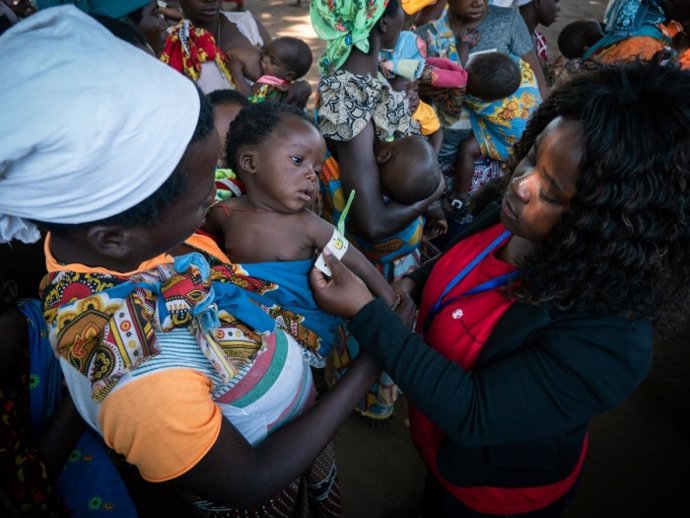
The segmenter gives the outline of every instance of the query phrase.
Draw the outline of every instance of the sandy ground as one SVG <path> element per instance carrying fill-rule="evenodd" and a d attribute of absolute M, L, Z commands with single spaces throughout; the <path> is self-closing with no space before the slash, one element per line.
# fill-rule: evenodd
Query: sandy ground
<path fill-rule="evenodd" d="M 596 418 L 592 423 L 590 434 L 590 449 L 579 492 L 568 513 L 567 518 L 626 517 L 690 517 L 690 435 L 682 429 L 681 420 L 690 416 L 690 372 L 689 325 L 665 340 L 657 340 L 654 365 L 648 379 L 618 410 Z M 346 518 L 376 518 L 394 510 L 413 507 L 422 491 L 424 469 L 411 443 L 406 425 L 406 408 L 403 400 L 394 418 L 381 428 L 372 428 L 361 418 L 353 415 L 341 429 L 336 439 Z M 260 19 L 274 36 L 290 35 L 302 38 L 312 47 L 316 59 L 308 78 L 314 85 L 318 79 L 316 63 L 323 47 L 311 28 L 308 13 L 308 0 L 302 0 L 303 5 L 295 7 L 294 0 L 247 0 L 246 7 Z M 561 0 L 561 12 L 556 25 L 543 30 L 554 49 L 558 32 L 567 23 L 577 18 L 600 17 L 605 7 L 606 0 Z M 612 282 L 624 282 L 612 275 Z"/>

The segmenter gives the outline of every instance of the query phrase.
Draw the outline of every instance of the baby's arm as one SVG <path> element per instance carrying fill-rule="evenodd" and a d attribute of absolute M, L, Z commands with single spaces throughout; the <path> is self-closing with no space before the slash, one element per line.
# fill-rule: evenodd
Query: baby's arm
<path fill-rule="evenodd" d="M 369 289 L 373 294 L 382 298 L 390 305 L 395 301 L 396 296 L 395 292 L 391 286 L 375 268 L 354 245 L 350 245 L 341 260 L 349 268 L 362 279 Z M 304 211 L 306 223 L 305 227 L 309 233 L 315 247 L 320 251 L 326 246 L 334 232 L 335 228 L 329 223 L 310 211 Z"/>

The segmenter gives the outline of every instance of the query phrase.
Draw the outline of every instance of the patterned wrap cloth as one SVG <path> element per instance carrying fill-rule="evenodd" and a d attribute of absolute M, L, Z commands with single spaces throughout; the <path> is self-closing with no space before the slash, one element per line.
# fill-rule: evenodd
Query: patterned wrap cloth
<path fill-rule="evenodd" d="M 357 48 L 364 53 L 369 53 L 369 35 L 376 22 L 381 18 L 389 0 L 313 0 L 310 4 L 310 11 L 312 24 L 316 33 L 321 39 L 327 41 L 324 53 L 319 61 L 319 66 L 323 75 L 328 75 L 341 67 L 349 56 L 353 47 Z"/>
<path fill-rule="evenodd" d="M 185 19 L 172 29 L 166 41 L 165 47 L 160 57 L 161 61 L 169 65 L 173 68 L 196 82 L 200 78 L 202 64 L 211 61 L 215 63 L 220 71 L 230 84 L 234 84 L 228 65 L 228 59 L 224 52 L 216 45 L 215 39 L 211 33 L 202 28 L 194 27 L 189 21 Z"/>
<path fill-rule="evenodd" d="M 174 328 L 190 328 L 196 336 L 200 348 L 225 384 L 239 381 L 259 352 L 265 347 L 264 338 L 276 325 L 268 313 L 248 299 L 245 291 L 263 292 L 275 288 L 271 284 L 244 276 L 234 265 L 220 263 L 210 264 L 199 252 L 176 258 L 173 264 L 163 264 L 153 269 L 126 276 L 109 273 L 82 273 L 63 271 L 51 273 L 44 279 L 41 288 L 45 316 L 56 353 L 91 381 L 93 400 L 103 401 L 124 374 L 159 354 L 156 333 L 170 331 Z M 242 321 L 233 316 L 241 308 Z"/>
<path fill-rule="evenodd" d="M 253 278 L 266 280 L 273 289 L 248 293 L 248 297 L 264 307 L 270 308 L 269 313 L 275 316 L 279 326 L 286 329 L 294 329 L 291 333 L 302 347 L 303 354 L 310 365 L 320 368 L 325 366 L 325 359 L 333 347 L 343 347 L 346 334 L 343 320 L 326 313 L 317 306 L 309 286 L 309 273 L 314 263 L 312 258 L 303 260 L 236 264 L 235 266 Z"/>
<path fill-rule="evenodd" d="M 482 155 L 493 160 L 505 162 L 510 158 L 513 145 L 520 139 L 532 114 L 541 102 L 541 98 L 533 71 L 528 63 L 518 58 L 521 77 L 521 81 L 517 91 L 505 98 L 494 101 L 484 101 L 469 94 L 465 95 L 465 101 L 470 111 L 470 118 L 473 134 L 480 146 Z"/>

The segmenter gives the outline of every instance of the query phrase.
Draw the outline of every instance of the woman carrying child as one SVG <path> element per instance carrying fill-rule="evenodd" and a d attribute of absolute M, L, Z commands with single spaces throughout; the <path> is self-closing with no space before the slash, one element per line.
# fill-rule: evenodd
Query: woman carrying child
<path fill-rule="evenodd" d="M 16 73 L 1 75 L 0 164 L 0 240 L 37 239 L 36 221 L 48 231 L 45 246 L 48 274 L 42 285 L 43 308 L 51 342 L 77 410 L 91 428 L 138 469 L 145 480 L 177 488 L 194 507 L 187 514 L 217 516 L 340 516 L 340 502 L 334 457 L 329 441 L 379 372 L 371 358 L 362 354 L 339 383 L 315 403 L 312 376 L 297 341 L 247 296 L 268 288 L 266 283 L 239 272 L 212 241 L 193 233 L 203 222 L 213 198 L 214 171 L 220 146 L 209 101 L 191 82 L 147 54 L 113 37 L 99 24 L 70 5 L 42 11 L 7 32 L 0 40 L 0 66 Z M 51 170 L 50 180 L 37 181 L 39 171 Z M 39 91 L 46 102 L 32 103 Z"/>
<path fill-rule="evenodd" d="M 666 326 L 686 314 L 690 293 L 690 165 L 689 161 L 690 75 L 655 62 L 603 69 L 580 77 L 556 91 L 540 106 L 515 151 L 518 163 L 499 204 L 490 204 L 433 265 L 422 268 L 399 284 L 421 301 L 417 327 L 424 340 L 401 325 L 386 304 L 373 298 L 346 268 L 329 256 L 333 277 L 328 281 L 318 270 L 311 273 L 315 298 L 323 309 L 351 319 L 349 327 L 363 350 L 371 352 L 404 391 L 413 408 L 410 414 L 412 437 L 429 471 L 422 507 L 423 517 L 535 516 L 561 517 L 573 493 L 587 452 L 587 422 L 594 416 L 617 407 L 646 376 L 652 360 L 652 325 Z M 657 113 L 673 113 L 672 118 L 658 118 Z M 611 281 L 614 271 L 622 282 Z"/>
<path fill-rule="evenodd" d="M 532 68 L 542 98 L 546 93 L 547 87 L 529 32 L 521 16 L 514 9 L 489 5 L 487 0 L 450 0 L 440 19 L 419 27 L 416 32 L 426 41 L 429 56 L 446 57 L 462 66 L 466 65 L 470 52 L 494 51 L 520 58 Z M 451 222 L 457 219 L 458 225 L 463 221 L 462 212 L 450 211 L 451 207 L 462 209 L 465 201 L 462 196 L 457 196 L 461 191 L 455 184 L 453 176 L 459 144 L 471 135 L 471 127 L 468 111 L 462 107 L 463 99 L 446 90 L 426 88 L 421 94 L 432 97 L 443 126 L 444 138 L 439 154 L 442 169 L 447 176 L 447 202 Z M 489 180 L 502 174 L 499 162 L 486 161 L 476 168 L 471 190 L 475 190 Z M 449 237 L 455 233 L 451 228 Z"/>
<path fill-rule="evenodd" d="M 222 2 L 218 0 L 180 0 L 180 6 L 185 17 L 169 34 L 161 59 L 196 82 L 205 93 L 222 89 L 233 89 L 235 84 L 232 73 L 230 55 L 235 54 L 253 56 L 271 42 L 271 36 L 263 25 L 249 11 L 235 12 L 222 11 Z M 305 106 L 312 89 L 306 81 L 299 81 L 289 86 L 285 102 Z"/>
<path fill-rule="evenodd" d="M 347 224 L 348 237 L 382 272 L 387 279 L 392 280 L 418 267 L 420 263 L 419 247 L 423 228 L 422 214 L 433 201 L 438 198 L 438 192 L 410 206 L 384 200 L 374 148 L 375 140 L 387 141 L 418 133 L 403 93 L 393 91 L 388 83 L 379 74 L 379 51 L 395 47 L 402 26 L 403 13 L 398 0 L 377 0 L 366 2 L 347 0 L 334 4 L 326 0 L 313 0 L 310 7 L 312 22 L 317 35 L 326 40 L 325 52 L 320 61 L 322 76 L 319 84 L 318 127 L 325 139 L 330 154 L 320 174 L 325 219 L 336 224 L 351 193 L 355 192 Z M 384 376 L 379 390 L 372 393 L 360 412 L 370 417 L 382 419 L 391 416 L 397 395 L 396 387 Z"/>

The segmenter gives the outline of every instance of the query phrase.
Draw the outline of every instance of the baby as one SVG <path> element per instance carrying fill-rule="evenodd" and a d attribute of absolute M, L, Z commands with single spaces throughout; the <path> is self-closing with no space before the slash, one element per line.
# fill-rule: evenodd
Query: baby
<path fill-rule="evenodd" d="M 377 141 L 374 148 L 376 161 L 379 167 L 379 174 L 384 195 L 396 202 L 406 205 L 410 205 L 416 202 L 429 197 L 434 193 L 443 179 L 435 150 L 429 142 L 422 136 L 410 136 L 390 142 Z M 446 232 L 448 227 L 443 211 L 439 204 L 433 204 L 426 212 L 425 239 L 431 239 Z"/>
<path fill-rule="evenodd" d="M 312 366 L 323 367 L 325 357 L 334 345 L 344 345 L 346 338 L 341 320 L 319 311 L 312 297 L 308 282 L 308 274 L 319 251 L 329 243 L 341 245 L 342 261 L 362 278 L 372 292 L 390 302 L 396 299 L 395 292 L 367 259 L 336 232 L 333 226 L 308 209 L 318 189 L 318 176 L 326 156 L 325 141 L 316 128 L 299 110 L 284 104 L 268 102 L 249 106 L 241 111 L 233 122 L 225 145 L 228 164 L 246 185 L 247 195 L 217 203 L 208 214 L 204 230 L 223 239 L 222 245 L 230 259 L 249 274 L 277 286 L 263 295 L 249 294 L 287 326 L 292 322 L 299 322 L 312 332 L 299 339 Z"/>
<path fill-rule="evenodd" d="M 489 52 L 474 55 L 467 65 L 468 79 L 465 100 L 465 104 L 469 111 L 472 135 L 460 143 L 456 160 L 453 191 L 450 195 L 449 203 L 453 209 L 466 211 L 472 185 L 475 160 L 482 156 L 498 162 L 506 162 L 510 157 L 513 144 L 519 140 L 532 113 L 541 101 L 535 78 L 530 65 L 519 59 L 514 59 L 506 54 L 495 52 Z"/>
<path fill-rule="evenodd" d="M 312 54 L 308 45 L 300 39 L 289 37 L 283 37 L 272 40 L 262 51 L 258 49 L 245 47 L 233 49 L 228 54 L 230 62 L 230 68 L 236 88 L 239 92 L 248 97 L 254 102 L 260 102 L 266 99 L 281 101 L 284 97 L 290 84 L 305 75 L 311 66 L 312 62 Z"/>

